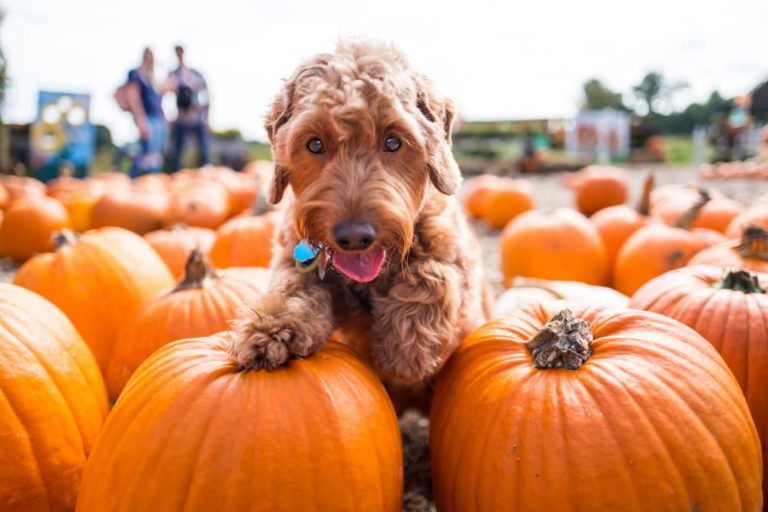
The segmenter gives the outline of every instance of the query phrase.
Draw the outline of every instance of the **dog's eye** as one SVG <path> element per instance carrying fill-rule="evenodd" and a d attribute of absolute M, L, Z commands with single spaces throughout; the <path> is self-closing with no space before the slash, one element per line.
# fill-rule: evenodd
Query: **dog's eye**
<path fill-rule="evenodd" d="M 391 136 L 386 139 L 385 144 L 385 151 L 390 152 L 394 152 L 398 150 L 401 146 L 401 141 L 398 137 Z"/>
<path fill-rule="evenodd" d="M 314 154 L 322 154 L 324 151 L 324 146 L 322 141 L 318 138 L 314 138 L 309 141 L 306 146 L 309 151 Z"/>

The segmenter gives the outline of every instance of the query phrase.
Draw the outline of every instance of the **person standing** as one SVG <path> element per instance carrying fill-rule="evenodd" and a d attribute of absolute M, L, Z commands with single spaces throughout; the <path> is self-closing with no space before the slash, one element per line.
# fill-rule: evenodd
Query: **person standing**
<path fill-rule="evenodd" d="M 136 177 L 150 173 L 160 172 L 164 166 L 163 155 L 165 143 L 165 121 L 162 109 L 162 99 L 161 94 L 154 82 L 154 56 L 151 48 L 145 48 L 143 54 L 141 65 L 129 72 L 127 82 L 129 86 L 127 94 L 129 108 L 139 132 L 139 142 L 140 150 L 133 162 L 130 173 L 131 177 Z"/>
<path fill-rule="evenodd" d="M 173 141 L 173 152 L 171 166 L 174 172 L 180 169 L 182 164 L 182 157 L 187 138 L 190 134 L 196 138 L 199 152 L 199 166 L 210 164 L 210 142 L 208 120 L 209 102 L 207 85 L 203 76 L 200 72 L 187 66 L 184 57 L 184 48 L 176 45 L 175 50 L 178 61 L 178 67 L 169 74 L 166 89 L 175 93 L 178 114 L 176 120 L 172 123 Z"/>

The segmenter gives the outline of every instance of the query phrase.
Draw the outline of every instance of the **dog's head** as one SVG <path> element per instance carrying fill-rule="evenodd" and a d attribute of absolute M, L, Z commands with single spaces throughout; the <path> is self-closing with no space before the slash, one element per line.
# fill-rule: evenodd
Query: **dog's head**
<path fill-rule="evenodd" d="M 356 281 L 369 281 L 377 276 L 387 254 L 404 257 L 411 246 L 415 223 L 428 195 L 437 192 L 448 195 L 454 194 L 461 183 L 461 175 L 451 152 L 451 130 L 454 114 L 453 104 L 436 92 L 428 78 L 411 69 L 402 53 L 390 46 L 377 43 L 352 41 L 340 43 L 335 54 L 320 54 L 303 63 L 286 82 L 267 115 L 265 126 L 273 148 L 275 171 L 270 192 L 270 202 L 280 202 L 286 187 L 290 184 L 296 197 L 294 224 L 298 237 L 325 244 L 334 250 L 334 265 Z"/>

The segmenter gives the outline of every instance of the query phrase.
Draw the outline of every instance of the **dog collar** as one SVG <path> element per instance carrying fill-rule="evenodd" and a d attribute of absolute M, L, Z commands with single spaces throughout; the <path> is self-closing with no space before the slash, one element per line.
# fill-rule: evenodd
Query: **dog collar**
<path fill-rule="evenodd" d="M 298 272 L 303 273 L 309 273 L 317 269 L 318 275 L 322 281 L 324 278 L 327 264 L 330 259 L 328 254 L 329 250 L 323 243 L 314 244 L 305 239 L 298 242 L 293 251 L 293 257 L 295 261 L 295 267 Z"/>

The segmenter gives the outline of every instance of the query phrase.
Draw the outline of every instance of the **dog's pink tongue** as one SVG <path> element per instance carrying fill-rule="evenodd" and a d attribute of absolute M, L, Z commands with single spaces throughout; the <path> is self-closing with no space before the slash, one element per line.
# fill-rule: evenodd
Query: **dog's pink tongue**
<path fill-rule="evenodd" d="M 386 254 L 384 249 L 379 249 L 362 252 L 351 252 L 335 251 L 332 260 L 335 267 L 340 271 L 353 280 L 360 282 L 367 282 L 376 278 L 379 274 L 385 260 Z"/>

